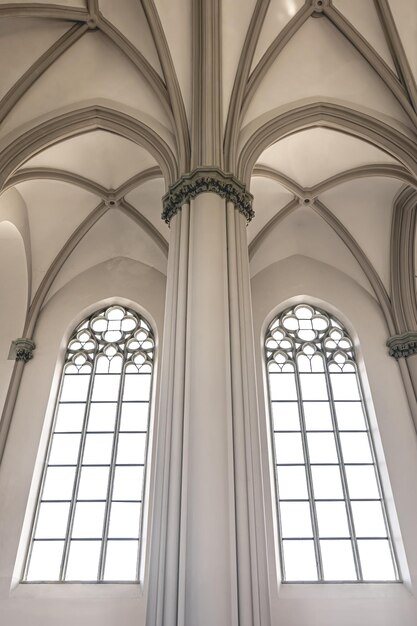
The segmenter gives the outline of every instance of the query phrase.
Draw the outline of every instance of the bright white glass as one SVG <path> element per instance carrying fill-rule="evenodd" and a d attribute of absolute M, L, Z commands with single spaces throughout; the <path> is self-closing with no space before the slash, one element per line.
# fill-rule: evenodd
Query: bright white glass
<path fill-rule="evenodd" d="M 93 402 L 90 406 L 88 425 L 88 431 L 114 431 L 117 408 L 117 403 L 99 403 Z"/>
<path fill-rule="evenodd" d="M 72 538 L 86 538 L 97 539 L 102 538 L 105 507 L 105 503 L 97 502 L 77 502 L 75 512 L 72 534 Z"/>
<path fill-rule="evenodd" d="M 282 499 L 299 499 L 308 498 L 306 475 L 305 466 L 277 466 L 278 485 L 279 497 Z"/>
<path fill-rule="evenodd" d="M 350 540 L 320 540 L 320 544 L 323 567 L 324 580 L 332 581 L 345 581 L 357 579 L 353 556 L 352 545 Z"/>
<path fill-rule="evenodd" d="M 108 538 L 139 538 L 139 533 L 141 509 L 141 504 L 134 502 L 113 502 L 111 505 L 110 521 Z"/>
<path fill-rule="evenodd" d="M 78 491 L 78 500 L 106 499 L 108 486 L 109 471 L 109 467 L 93 467 L 83 467 L 82 466 Z"/>
<path fill-rule="evenodd" d="M 49 467 L 47 470 L 45 480 L 42 497 L 45 500 L 71 500 L 72 496 L 76 467 Z"/>
<path fill-rule="evenodd" d="M 369 439 L 367 433 L 360 433 L 342 432 L 340 436 L 343 458 L 345 463 L 372 463 L 373 461 L 369 443 Z"/>
<path fill-rule="evenodd" d="M 66 534 L 70 503 L 52 503 L 44 502 L 40 504 L 35 534 L 35 539 L 52 539 L 56 538 L 60 539 L 64 539 Z"/>
<path fill-rule="evenodd" d="M 70 545 L 68 562 L 65 580 L 71 581 L 93 581 L 97 580 L 101 545 L 101 541 L 83 541 L 71 540 Z"/>
<path fill-rule="evenodd" d="M 387 531 L 384 520 L 381 503 L 377 501 L 358 501 L 356 502 L 352 502 L 352 510 L 356 535 L 358 538 L 363 537 L 387 537 Z"/>
<path fill-rule="evenodd" d="M 116 374 L 96 374 L 94 378 L 92 398 L 92 401 L 117 401 L 119 392 L 120 380 L 120 375 Z"/>
<path fill-rule="evenodd" d="M 330 407 L 328 402 L 303 402 L 303 406 L 306 430 L 333 430 L 333 425 L 331 417 Z"/>
<path fill-rule="evenodd" d="M 139 373 L 135 374 L 126 374 L 125 377 L 123 400 L 126 401 L 144 401 L 149 400 L 150 394 L 150 388 L 151 378 L 150 374 L 142 374 Z"/>
<path fill-rule="evenodd" d="M 120 431 L 147 431 L 148 426 L 149 402 L 129 402 L 122 404 Z"/>
<path fill-rule="evenodd" d="M 319 532 L 319 537 L 337 537 L 341 538 L 350 536 L 347 517 L 346 506 L 344 502 L 339 502 L 316 502 L 316 507 Z"/>
<path fill-rule="evenodd" d="M 116 541 L 108 540 L 107 547 L 106 561 L 104 575 L 104 580 L 113 580 L 115 581 L 132 580 L 136 579 L 137 575 L 136 571 L 137 569 L 139 541 Z"/>
<path fill-rule="evenodd" d="M 111 456 L 114 436 L 111 434 L 87 434 L 85 440 L 85 445 L 83 459 L 83 464 L 109 464 L 111 460 Z"/>
<path fill-rule="evenodd" d="M 118 440 L 117 456 L 116 461 L 119 464 L 142 464 L 145 462 L 146 444 L 146 434 L 130 433 L 120 433 Z"/>
<path fill-rule="evenodd" d="M 381 539 L 369 540 L 364 540 L 358 539 L 358 548 L 360 556 L 364 580 L 395 580 L 395 572 L 388 540 Z"/>
<path fill-rule="evenodd" d="M 314 581 L 318 580 L 314 544 L 312 540 L 305 540 L 301 541 L 293 540 L 288 540 L 282 542 L 284 558 L 285 576 L 287 581 Z"/>
<path fill-rule="evenodd" d="M 304 455 L 302 445 L 301 433 L 280 433 L 275 435 L 276 457 L 276 461 L 278 464 L 293 463 L 304 463 Z"/>
<path fill-rule="evenodd" d="M 295 375 L 290 373 L 280 373 L 276 374 L 270 374 L 269 377 L 270 390 L 271 400 L 297 400 L 297 392 L 295 382 Z"/>
<path fill-rule="evenodd" d="M 325 375 L 323 374 L 300 374 L 301 395 L 304 400 L 327 400 L 328 396 Z"/>
<path fill-rule="evenodd" d="M 335 409 L 339 430 L 366 430 L 366 425 L 361 402 L 335 402 Z"/>
<path fill-rule="evenodd" d="M 316 463 L 320 464 L 325 463 L 338 463 L 338 457 L 335 442 L 334 433 L 321 433 L 309 432 L 307 435 L 309 454 L 311 463 Z"/>
<path fill-rule="evenodd" d="M 310 507 L 308 502 L 281 502 L 280 507 L 280 517 L 282 538 L 306 538 L 313 537 L 312 527 L 310 513 Z"/>
<path fill-rule="evenodd" d="M 58 408 L 56 423 L 55 428 L 55 432 L 81 432 L 84 419 L 85 409 L 85 403 L 72 404 L 60 404 Z"/>
<path fill-rule="evenodd" d="M 60 400 L 63 402 L 82 402 L 86 400 L 90 379 L 90 375 L 79 374 L 73 375 L 68 375 L 64 376 Z"/>
<path fill-rule="evenodd" d="M 315 498 L 324 499 L 339 499 L 343 498 L 343 493 L 339 467 L 337 466 L 318 466 L 320 465 L 311 467 L 314 494 Z"/>
<path fill-rule="evenodd" d="M 287 430 L 291 431 L 296 430 L 300 430 L 300 425 L 298 403 L 296 402 L 276 402 L 272 404 L 272 410 L 273 426 L 274 430 Z"/>
<path fill-rule="evenodd" d="M 330 377 L 334 400 L 360 400 L 356 373 L 342 373 L 340 374 L 330 374 Z"/>
<path fill-rule="evenodd" d="M 113 500 L 140 500 L 141 498 L 143 481 L 144 469 L 143 467 L 116 467 L 113 488 Z"/>
<path fill-rule="evenodd" d="M 26 580 L 31 581 L 54 581 L 58 579 L 60 570 L 64 545 L 64 541 L 34 541 L 32 549 L 31 557 Z"/>
<path fill-rule="evenodd" d="M 347 465 L 345 469 L 346 473 L 349 493 L 351 499 L 361 498 L 366 499 L 379 498 L 379 491 L 376 479 L 375 471 L 373 466 L 351 466 Z"/>
<path fill-rule="evenodd" d="M 77 463 L 79 451 L 79 446 L 81 438 L 81 434 L 55 434 L 53 437 L 49 460 L 49 464 L 72 465 Z"/>

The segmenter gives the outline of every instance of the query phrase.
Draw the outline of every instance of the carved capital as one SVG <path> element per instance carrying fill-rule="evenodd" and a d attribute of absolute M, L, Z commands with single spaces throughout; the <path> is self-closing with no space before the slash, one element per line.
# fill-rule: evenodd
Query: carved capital
<path fill-rule="evenodd" d="M 386 344 L 389 348 L 389 355 L 397 359 L 401 357 L 407 357 L 417 353 L 417 332 L 407 332 L 400 335 L 396 335 L 387 340 Z"/>
<path fill-rule="evenodd" d="M 35 344 L 32 340 L 24 338 L 18 338 L 12 342 L 9 353 L 9 360 L 23 361 L 25 363 L 29 361 L 33 356 L 33 352 L 35 348 Z"/>
<path fill-rule="evenodd" d="M 254 216 L 254 212 L 252 206 L 253 196 L 246 190 L 246 186 L 238 181 L 232 174 L 224 172 L 216 168 L 211 168 L 197 168 L 190 173 L 183 176 L 172 186 L 163 198 L 163 207 L 162 218 L 168 225 L 174 215 L 181 209 L 182 205 L 203 192 L 209 192 L 217 194 L 228 201 L 232 202 L 235 206 L 245 217 L 248 223 Z"/>

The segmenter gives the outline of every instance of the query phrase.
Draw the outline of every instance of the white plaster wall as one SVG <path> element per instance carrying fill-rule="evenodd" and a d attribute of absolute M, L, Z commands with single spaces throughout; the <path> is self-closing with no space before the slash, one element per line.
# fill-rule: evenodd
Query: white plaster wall
<path fill-rule="evenodd" d="M 74 626 L 113 626 L 117 624 L 140 626 L 144 621 L 147 592 L 146 561 L 144 584 L 19 584 L 44 457 L 67 339 L 75 325 L 91 312 L 102 306 L 116 302 L 135 308 L 149 320 L 155 330 L 157 345 L 153 406 L 155 411 L 159 383 L 157 374 L 163 323 L 165 291 L 165 277 L 153 268 L 129 259 L 116 258 L 91 268 L 71 281 L 50 300 L 41 313 L 34 337 L 37 347 L 32 361 L 25 367 L 0 474 L 0 622 L 1 626 Z M 157 416 L 155 413 L 150 447 L 151 455 L 157 432 Z M 149 473 L 148 492 L 152 493 L 153 474 Z"/>
<path fill-rule="evenodd" d="M 417 470 L 417 439 L 397 363 L 387 353 L 385 342 L 389 334 L 378 303 L 351 278 L 326 264 L 298 255 L 271 264 L 252 279 L 252 292 L 257 372 L 263 372 L 262 339 L 267 325 L 275 314 L 286 306 L 304 300 L 319 305 L 336 315 L 346 326 L 355 340 L 382 477 L 395 543 L 399 558 L 403 583 L 355 584 L 281 584 L 276 543 L 274 489 L 270 451 L 264 374 L 258 376 L 258 385 L 262 464 L 265 488 L 264 504 L 269 559 L 268 564 L 272 623 L 287 626 L 353 626 L 414 626 L 417 622 L 417 604 L 415 596 L 417 583 L 417 540 L 415 530 L 417 515 L 417 490 L 415 478 Z"/>

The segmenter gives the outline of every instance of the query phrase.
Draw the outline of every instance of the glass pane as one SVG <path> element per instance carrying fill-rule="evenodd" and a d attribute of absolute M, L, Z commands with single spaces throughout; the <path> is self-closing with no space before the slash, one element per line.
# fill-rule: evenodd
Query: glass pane
<path fill-rule="evenodd" d="M 351 540 L 321 540 L 320 545 L 322 558 L 324 579 L 329 580 L 338 581 L 357 580 L 357 578 L 353 556 Z"/>
<path fill-rule="evenodd" d="M 35 538 L 39 539 L 43 538 L 47 539 L 60 538 L 65 539 L 66 533 L 70 503 L 41 503 L 39 509 L 38 517 L 36 527 Z"/>
<path fill-rule="evenodd" d="M 120 380 L 120 374 L 96 374 L 94 379 L 92 399 L 94 401 L 117 401 L 118 397 Z"/>
<path fill-rule="evenodd" d="M 113 500 L 141 500 L 142 491 L 144 468 L 142 467 L 116 467 L 113 488 Z"/>
<path fill-rule="evenodd" d="M 83 458 L 83 464 L 110 464 L 114 436 L 111 434 L 87 434 L 86 436 L 84 453 Z"/>
<path fill-rule="evenodd" d="M 298 538 L 307 538 L 313 536 L 310 511 L 310 507 L 308 502 L 280 502 L 280 517 L 282 538 L 289 538 L 293 537 Z"/>
<path fill-rule="evenodd" d="M 298 540 L 288 540 L 283 542 L 283 549 L 285 573 L 285 581 L 317 581 L 317 571 L 314 544 L 312 540 L 296 541 Z"/>
<path fill-rule="evenodd" d="M 26 580 L 31 581 L 55 581 L 59 580 L 59 576 L 63 550 L 64 545 L 64 541 L 35 541 L 33 544 L 27 576 Z"/>
<path fill-rule="evenodd" d="M 334 436 L 333 433 L 307 433 L 307 437 L 310 460 L 311 463 L 337 463 L 338 459 Z"/>
<path fill-rule="evenodd" d="M 345 502 L 316 502 L 316 507 L 320 537 L 350 537 Z"/>
<path fill-rule="evenodd" d="M 366 430 L 366 425 L 361 402 L 335 402 L 335 408 L 339 430 Z"/>
<path fill-rule="evenodd" d="M 148 374 L 125 374 L 124 386 L 123 401 L 132 401 L 149 400 L 150 396 L 150 388 L 151 376 Z"/>
<path fill-rule="evenodd" d="M 304 455 L 302 445 L 301 434 L 297 433 L 280 433 L 275 435 L 276 457 L 276 461 L 278 464 L 283 463 L 304 463 Z"/>
<path fill-rule="evenodd" d="M 300 430 L 299 411 L 297 402 L 273 402 L 272 404 L 273 430 Z"/>
<path fill-rule="evenodd" d="M 42 497 L 43 500 L 71 500 L 72 496 L 75 473 L 75 467 L 48 467 L 46 474 Z"/>
<path fill-rule="evenodd" d="M 301 393 L 303 400 L 327 400 L 328 396 L 325 375 L 323 374 L 300 374 Z"/>
<path fill-rule="evenodd" d="M 376 479 L 374 467 L 372 466 L 345 466 L 349 493 L 350 498 L 354 499 L 358 498 L 359 499 L 363 498 L 366 499 L 379 498 L 379 492 Z"/>
<path fill-rule="evenodd" d="M 114 431 L 117 407 L 117 403 L 91 403 L 88 424 L 88 431 Z"/>
<path fill-rule="evenodd" d="M 358 537 L 387 537 L 387 531 L 380 502 L 351 502 L 356 535 Z"/>
<path fill-rule="evenodd" d="M 331 384 L 333 392 L 333 396 L 335 400 L 358 400 L 360 399 L 357 381 L 357 377 L 355 373 L 344 373 L 342 374 L 330 374 Z"/>
<path fill-rule="evenodd" d="M 136 403 L 131 402 L 122 404 L 120 431 L 147 431 L 148 425 L 149 404 L 146 402 Z"/>
<path fill-rule="evenodd" d="M 105 503 L 87 502 L 78 502 L 76 505 L 73 528 L 72 535 L 73 538 L 101 538 L 103 533 L 103 523 L 104 519 Z"/>
<path fill-rule="evenodd" d="M 345 463 L 372 463 L 372 457 L 367 433 L 353 433 L 346 432 L 340 433 L 340 437 L 343 457 Z"/>
<path fill-rule="evenodd" d="M 391 554 L 389 544 L 387 540 L 358 540 L 358 546 L 363 576 L 364 580 L 395 580 L 396 578 Z"/>
<path fill-rule="evenodd" d="M 337 466 L 313 466 L 311 469 L 312 473 L 313 483 L 314 497 L 318 499 L 343 499 L 343 493 L 339 467 Z"/>
<path fill-rule="evenodd" d="M 330 410 L 329 402 L 303 402 L 304 413 L 306 429 L 309 430 L 333 430 L 333 425 Z"/>
<path fill-rule="evenodd" d="M 64 376 L 63 384 L 61 394 L 60 401 L 65 402 L 69 401 L 76 402 L 74 401 L 82 402 L 86 400 L 90 379 L 90 375 L 84 375 L 80 374 L 72 375 L 69 374 Z"/>
<path fill-rule="evenodd" d="M 111 508 L 109 530 L 109 538 L 139 538 L 140 523 L 141 507 L 140 503 L 131 502 L 127 503 L 121 502 L 113 502 Z"/>
<path fill-rule="evenodd" d="M 106 499 L 107 495 L 109 471 L 109 467 L 82 467 L 78 493 L 78 500 L 95 500 Z"/>
<path fill-rule="evenodd" d="M 80 541 L 74 540 L 70 542 L 69 556 L 65 580 L 94 581 L 98 580 L 98 569 L 101 545 L 102 541 Z"/>
<path fill-rule="evenodd" d="M 279 373 L 275 374 L 270 374 L 269 379 L 271 400 L 297 400 L 297 394 L 294 374 L 290 373 Z"/>
<path fill-rule="evenodd" d="M 55 434 L 52 440 L 52 444 L 48 464 L 72 465 L 77 464 L 81 434 Z"/>
<path fill-rule="evenodd" d="M 118 439 L 117 458 L 117 464 L 142 464 L 145 462 L 146 442 L 146 434 L 129 433 L 127 434 L 120 434 Z"/>
<path fill-rule="evenodd" d="M 85 407 L 85 403 L 60 404 L 57 413 L 57 418 L 55 426 L 55 432 L 81 432 L 84 419 Z"/>
<path fill-rule="evenodd" d="M 307 486 L 305 468 L 304 466 L 279 466 L 277 467 L 279 497 L 282 499 L 299 499 L 308 498 Z"/>
<path fill-rule="evenodd" d="M 114 541 L 108 540 L 107 547 L 106 561 L 104 575 L 104 580 L 121 580 L 132 581 L 137 578 L 137 569 L 139 541 Z"/>

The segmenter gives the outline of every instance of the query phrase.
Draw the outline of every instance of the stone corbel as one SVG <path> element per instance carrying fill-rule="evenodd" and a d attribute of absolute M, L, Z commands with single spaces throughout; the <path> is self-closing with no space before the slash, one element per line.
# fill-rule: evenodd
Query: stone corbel
<path fill-rule="evenodd" d="M 22 361 L 25 363 L 29 361 L 33 356 L 33 352 L 35 348 L 35 344 L 32 340 L 24 338 L 18 338 L 12 342 L 9 353 L 8 359 L 11 360 Z"/>
<path fill-rule="evenodd" d="M 388 339 L 386 343 L 389 349 L 389 355 L 397 359 L 403 357 L 407 357 L 417 353 L 417 331 L 410 331 L 400 335 L 396 335 Z"/>
<path fill-rule="evenodd" d="M 214 167 L 209 167 L 205 168 L 197 168 L 190 173 L 183 176 L 172 186 L 163 198 L 163 211 L 161 216 L 164 221 L 169 224 L 173 216 L 181 209 L 182 205 L 204 192 L 210 192 L 215 193 L 233 203 L 236 208 L 243 214 L 249 223 L 254 216 L 254 211 L 252 207 L 253 197 L 246 189 L 246 186 L 231 174 Z"/>

